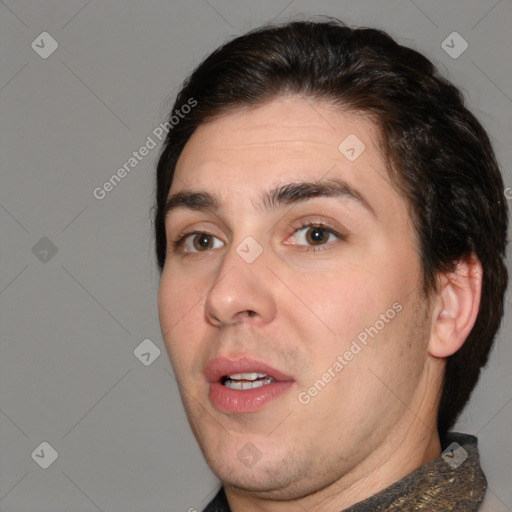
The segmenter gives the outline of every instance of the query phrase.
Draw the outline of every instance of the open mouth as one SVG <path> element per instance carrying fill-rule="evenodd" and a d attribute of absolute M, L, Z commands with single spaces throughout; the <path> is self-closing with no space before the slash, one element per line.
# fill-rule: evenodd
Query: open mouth
<path fill-rule="evenodd" d="M 213 406 L 223 412 L 240 414 L 256 412 L 269 405 L 280 396 L 290 389 L 294 382 L 291 377 L 263 362 L 245 357 L 234 359 L 223 357 L 216 357 L 207 364 L 204 371 L 205 377 L 208 384 L 208 393 L 209 399 Z"/>
<path fill-rule="evenodd" d="M 221 384 L 231 389 L 238 390 L 246 390 L 253 389 L 264 386 L 276 381 L 276 379 L 265 374 L 254 372 L 248 373 L 239 373 L 221 377 Z"/>

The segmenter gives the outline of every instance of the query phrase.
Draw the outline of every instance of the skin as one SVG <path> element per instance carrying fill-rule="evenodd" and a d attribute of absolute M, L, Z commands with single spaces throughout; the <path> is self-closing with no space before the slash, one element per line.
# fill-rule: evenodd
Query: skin
<path fill-rule="evenodd" d="M 389 180 L 376 126 L 370 117 L 347 112 L 320 102 L 291 96 L 277 98 L 262 106 L 236 110 L 199 127 L 186 145 L 179 159 L 170 195 L 185 191 L 205 191 L 217 197 L 219 209 L 173 208 L 166 220 L 168 251 L 159 287 L 159 311 L 162 334 L 176 375 L 187 416 L 207 462 L 223 484 L 232 510 L 293 511 L 301 510 L 338 511 L 371 496 L 441 453 L 435 424 L 445 358 L 458 349 L 471 329 L 479 303 L 479 261 L 462 262 L 456 273 L 439 277 L 439 292 L 427 301 L 420 291 L 421 269 L 414 231 L 406 202 Z M 215 408 L 208 398 L 208 383 L 202 370 L 215 356 L 256 358 L 291 376 L 294 382 L 288 391 L 257 412 L 230 415 Z M 373 212 L 358 201 L 348 197 L 319 197 L 269 208 L 261 198 L 271 188 L 300 181 L 322 181 L 341 178 L 365 197 Z M 345 353 L 363 330 L 373 325 L 397 302 L 402 308 L 306 405 L 298 401 L 298 393 L 306 391 Z M 349 134 L 355 134 L 367 147 L 353 163 L 337 147 Z M 254 238 L 264 251 L 253 263 L 247 263 L 235 250 L 248 235 Z M 190 232 L 210 232 L 211 249 L 197 251 L 192 234 L 178 248 L 172 243 Z M 312 247 L 309 226 L 322 223 L 343 237 L 321 231 L 325 242 Z M 237 455 L 248 442 L 255 446 L 261 458 L 249 468 Z"/>

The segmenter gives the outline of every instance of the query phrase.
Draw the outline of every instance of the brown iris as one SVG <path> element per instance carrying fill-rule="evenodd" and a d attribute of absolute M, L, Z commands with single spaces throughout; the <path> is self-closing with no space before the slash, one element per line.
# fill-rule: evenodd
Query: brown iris
<path fill-rule="evenodd" d="M 329 236 L 329 232 L 324 228 L 316 226 L 317 227 L 311 227 L 307 230 L 306 235 L 306 239 L 309 244 L 314 245 L 319 245 L 323 244 L 328 241 Z"/>
<path fill-rule="evenodd" d="M 198 251 L 202 251 L 210 249 L 213 247 L 213 235 L 205 233 L 199 233 L 194 236 L 193 240 L 193 244 L 194 248 Z"/>

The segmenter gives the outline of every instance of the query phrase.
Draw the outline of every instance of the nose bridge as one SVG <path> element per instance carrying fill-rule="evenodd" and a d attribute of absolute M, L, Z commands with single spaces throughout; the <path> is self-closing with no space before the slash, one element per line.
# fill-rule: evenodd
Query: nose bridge
<path fill-rule="evenodd" d="M 215 279 L 207 295 L 205 305 L 205 313 L 208 319 L 216 325 L 235 323 L 243 318 L 256 317 L 265 322 L 271 321 L 275 313 L 275 305 L 274 298 L 268 283 L 268 270 L 265 264 L 265 252 L 263 247 L 253 236 L 247 236 L 227 249 Z"/>

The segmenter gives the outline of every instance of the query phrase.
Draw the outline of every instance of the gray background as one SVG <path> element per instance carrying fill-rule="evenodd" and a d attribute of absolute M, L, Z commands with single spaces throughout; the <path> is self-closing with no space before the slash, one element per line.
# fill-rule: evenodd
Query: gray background
<path fill-rule="evenodd" d="M 37 1 L 7 0 L 0 2 L 0 162 L 2 171 L 0 195 L 1 250 L 0 263 L 1 339 L 0 378 L 0 511 L 184 511 L 202 508 L 215 493 L 217 482 L 205 465 L 186 422 L 159 329 L 156 298 L 158 274 L 154 260 L 149 209 L 152 204 L 154 168 L 160 146 L 152 150 L 102 201 L 92 193 L 125 163 L 166 116 L 178 85 L 203 57 L 228 38 L 266 22 L 322 14 L 335 15 L 350 24 L 383 27 L 403 43 L 426 53 L 454 83 L 462 87 L 470 106 L 491 134 L 508 186 L 512 188 L 512 71 L 511 48 L 512 4 L 511 0 L 279 1 L 194 0 L 190 1 Z M 512 390 L 511 305 L 508 301 L 506 320 L 489 364 L 457 429 L 478 435 L 489 486 L 489 510 L 512 510 L 510 425 L 512 418 Z M 455 30 L 470 44 L 459 58 L 451 58 L 440 44 Z M 150 339 L 162 353 L 146 367 L 133 353 L 143 339 Z M 37 37 L 46 30 L 58 43 L 57 51 L 44 60 L 31 46 L 33 40 L 47 51 L 50 43 Z M 59 456 L 47 470 L 38 465 L 51 454 L 41 443 L 48 442 Z"/>

